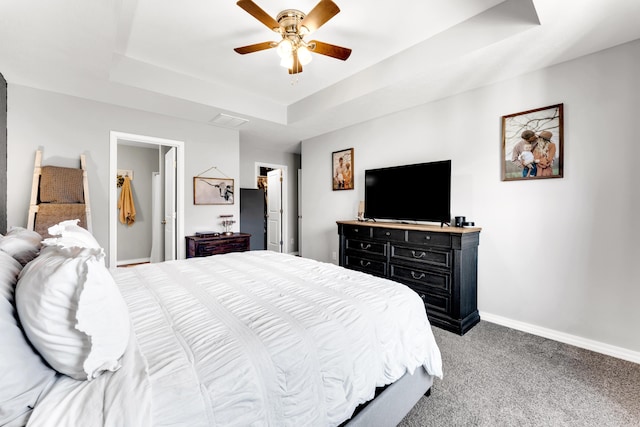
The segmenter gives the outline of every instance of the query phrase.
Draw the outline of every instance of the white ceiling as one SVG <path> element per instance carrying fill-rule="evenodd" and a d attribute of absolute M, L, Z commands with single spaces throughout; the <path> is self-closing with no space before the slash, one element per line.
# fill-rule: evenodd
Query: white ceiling
<path fill-rule="evenodd" d="M 334 0 L 342 11 L 309 38 L 354 49 L 347 62 L 315 54 L 311 63 L 293 79 L 280 65 L 275 49 L 244 55 L 236 54 L 232 48 L 277 39 L 277 35 L 235 4 L 235 0 L 2 0 L 0 7 L 0 71 L 9 82 L 208 123 L 220 112 L 250 120 L 239 127 L 241 140 L 259 142 L 278 150 L 297 151 L 299 141 L 350 125 L 512 77 L 640 38 L 640 0 L 428 0 L 362 1 Z M 295 8 L 308 13 L 319 0 L 253 0 L 273 18 L 283 9 Z"/>

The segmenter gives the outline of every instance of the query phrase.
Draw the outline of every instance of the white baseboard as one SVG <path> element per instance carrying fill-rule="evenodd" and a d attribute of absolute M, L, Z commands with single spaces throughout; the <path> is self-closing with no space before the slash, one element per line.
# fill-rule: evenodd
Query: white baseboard
<path fill-rule="evenodd" d="M 117 266 L 135 264 L 147 263 L 150 262 L 150 258 L 142 258 L 138 259 L 120 260 L 117 261 Z"/>
<path fill-rule="evenodd" d="M 632 362 L 640 364 L 640 353 L 623 348 L 565 333 L 510 319 L 481 311 L 480 316 L 482 320 L 504 326 L 521 331 L 585 349 Z"/>

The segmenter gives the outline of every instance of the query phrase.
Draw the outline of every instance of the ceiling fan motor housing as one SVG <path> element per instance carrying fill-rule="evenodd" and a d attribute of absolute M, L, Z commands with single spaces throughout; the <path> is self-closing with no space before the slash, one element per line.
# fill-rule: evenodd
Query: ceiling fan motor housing
<path fill-rule="evenodd" d="M 306 46 L 306 43 L 302 40 L 307 31 L 306 27 L 300 26 L 300 22 L 307 16 L 301 11 L 294 9 L 286 9 L 279 13 L 276 18 L 280 26 L 279 32 L 283 38 L 290 41 L 293 50 L 297 49 L 300 46 Z"/>
<path fill-rule="evenodd" d="M 306 15 L 302 12 L 298 10 L 294 9 L 287 9 L 280 12 L 277 16 L 277 20 L 283 30 L 288 33 L 296 33 L 298 30 L 298 26 L 300 22 L 304 19 Z"/>

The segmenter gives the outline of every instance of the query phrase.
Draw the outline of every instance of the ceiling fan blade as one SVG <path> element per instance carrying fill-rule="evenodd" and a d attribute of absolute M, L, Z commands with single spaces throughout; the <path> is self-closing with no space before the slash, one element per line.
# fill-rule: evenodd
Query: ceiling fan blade
<path fill-rule="evenodd" d="M 255 52 L 268 49 L 273 48 L 278 45 L 273 42 L 264 42 L 245 46 L 236 48 L 233 50 L 240 54 L 246 54 Z"/>
<path fill-rule="evenodd" d="M 345 61 L 344 60 L 348 59 L 352 51 L 351 49 L 338 46 L 314 40 L 313 40 L 308 43 L 311 52 L 328 56 L 338 59 Z"/>
<path fill-rule="evenodd" d="M 340 11 L 339 7 L 331 0 L 321 0 L 306 16 L 300 23 L 298 27 L 306 27 L 309 33 L 316 31 L 318 29 Z"/>
<path fill-rule="evenodd" d="M 256 4 L 250 0 L 238 0 L 237 5 L 243 9 L 251 15 L 270 29 L 274 31 L 278 31 L 280 27 L 279 23 Z"/>
<path fill-rule="evenodd" d="M 293 52 L 293 64 L 291 68 L 287 70 L 289 74 L 295 74 L 300 73 L 304 70 L 302 70 L 302 65 L 300 64 L 297 52 Z"/>

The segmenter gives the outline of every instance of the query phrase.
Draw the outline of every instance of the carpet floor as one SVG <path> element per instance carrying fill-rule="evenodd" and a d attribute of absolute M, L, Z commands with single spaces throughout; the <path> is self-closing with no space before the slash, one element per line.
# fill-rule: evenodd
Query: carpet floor
<path fill-rule="evenodd" d="M 625 361 L 487 322 L 482 321 L 462 337 L 434 327 L 434 335 L 442 353 L 444 373 L 443 380 L 436 379 L 430 397 L 423 397 L 399 425 L 405 427 L 450 426 L 561 426 L 640 427 L 640 364 Z"/>

